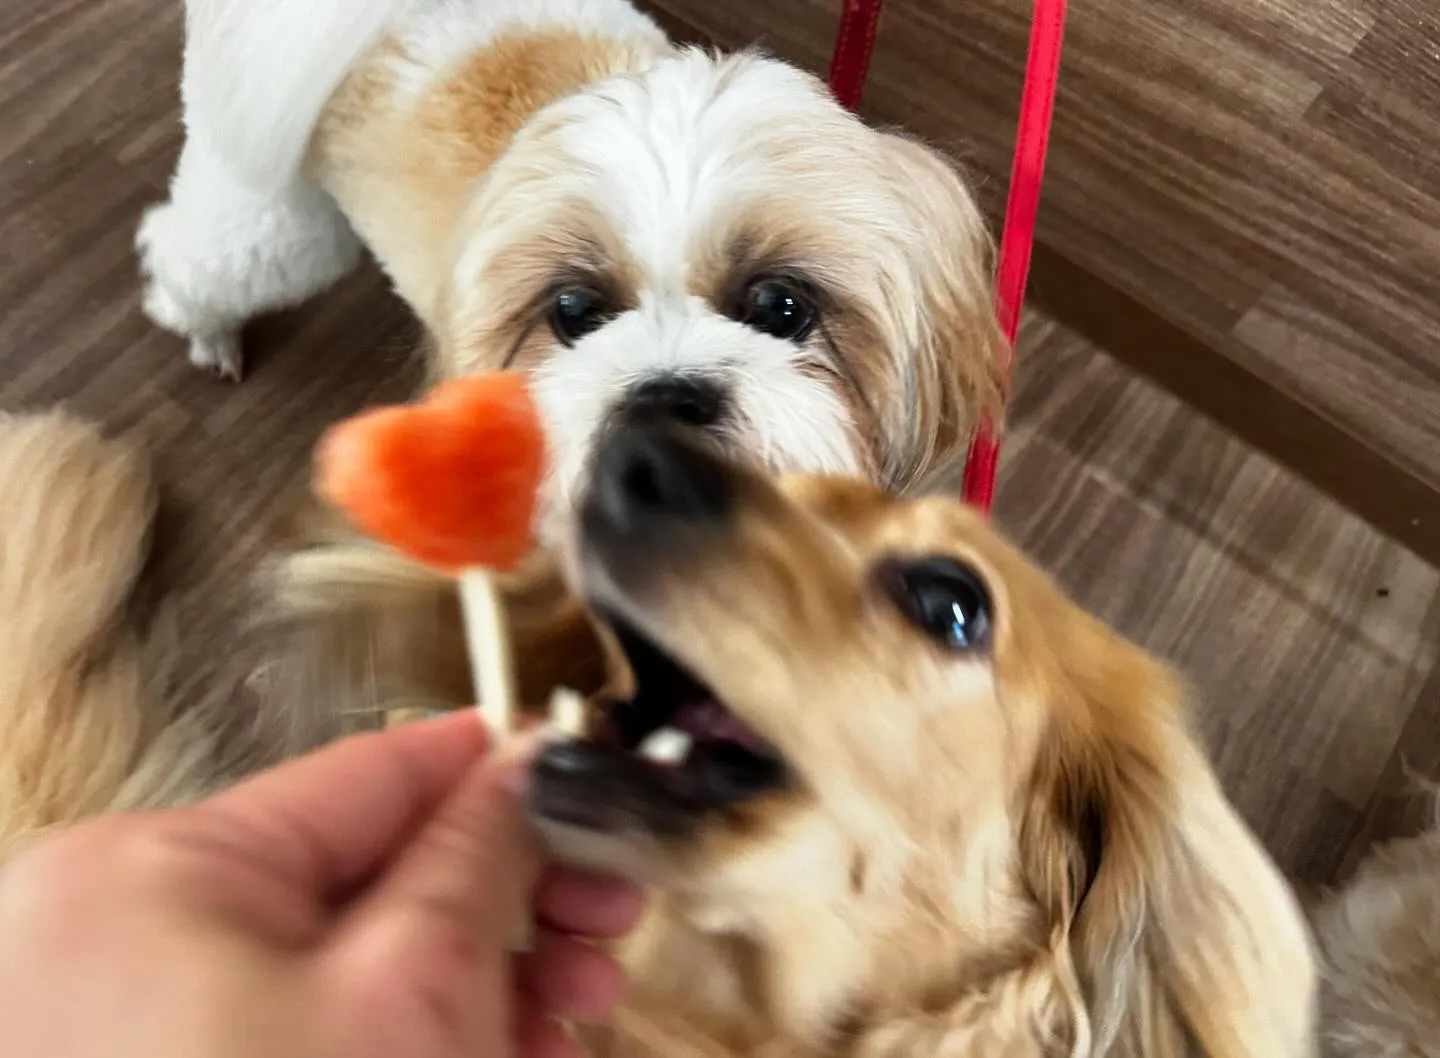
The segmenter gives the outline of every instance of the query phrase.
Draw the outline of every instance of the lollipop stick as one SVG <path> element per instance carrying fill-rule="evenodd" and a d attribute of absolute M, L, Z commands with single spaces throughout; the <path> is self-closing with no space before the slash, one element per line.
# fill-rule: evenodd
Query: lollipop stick
<path fill-rule="evenodd" d="M 481 715 L 501 746 L 516 733 L 515 718 L 517 712 L 513 667 L 503 605 L 494 577 L 482 567 L 465 569 L 459 577 L 459 592 L 468 654 Z M 516 925 L 509 949 L 513 952 L 528 952 L 533 948 L 534 924 L 526 915 Z"/>
<path fill-rule="evenodd" d="M 459 592 L 468 653 L 479 709 L 488 726 L 498 738 L 514 733 L 515 701 L 515 684 L 504 611 L 497 586 L 489 571 L 479 567 L 463 570 L 459 580 Z"/>

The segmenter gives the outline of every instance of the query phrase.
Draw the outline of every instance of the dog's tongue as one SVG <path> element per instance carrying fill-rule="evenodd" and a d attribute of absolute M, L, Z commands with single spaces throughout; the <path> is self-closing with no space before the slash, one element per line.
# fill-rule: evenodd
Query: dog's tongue
<path fill-rule="evenodd" d="M 761 751 L 765 748 L 764 742 L 736 716 L 715 698 L 707 697 L 683 704 L 668 725 L 688 734 L 697 742 L 715 741 L 734 742 L 750 750 Z"/>

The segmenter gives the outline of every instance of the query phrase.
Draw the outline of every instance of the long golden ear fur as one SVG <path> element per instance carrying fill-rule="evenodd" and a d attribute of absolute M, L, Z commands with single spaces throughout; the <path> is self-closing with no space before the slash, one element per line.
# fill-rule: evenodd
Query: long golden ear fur
<path fill-rule="evenodd" d="M 146 558 L 157 498 L 148 465 L 132 447 L 104 438 L 95 427 L 59 412 L 22 415 L 0 415 L 0 463 L 10 469 L 0 484 L 0 508 L 6 512 L 0 531 L 0 803 L 0 861 L 20 839 L 103 810 L 113 803 L 152 732 L 155 717 L 148 704 L 155 691 L 139 642 L 122 618 Z"/>
<path fill-rule="evenodd" d="M 916 337 L 914 354 L 906 369 L 913 373 L 902 390 L 903 407 L 890 419 L 894 428 L 905 432 L 887 445 L 893 464 L 885 468 L 891 486 L 899 490 L 920 490 L 950 483 L 933 479 L 953 471 L 984 415 L 1000 424 L 1009 349 L 997 321 L 994 304 L 993 249 L 988 228 L 961 173 L 943 155 L 902 134 L 885 135 L 895 166 L 897 192 L 912 212 L 915 240 L 912 247 L 920 290 L 907 292 L 909 303 L 892 307 L 899 315 L 910 318 Z"/>
<path fill-rule="evenodd" d="M 0 483 L 0 686 L 0 862 L 22 843 L 46 831 L 102 812 L 172 805 L 204 795 L 233 776 L 287 755 L 297 747 L 296 724 L 287 712 L 254 710 L 221 693 L 179 698 L 169 676 L 175 648 L 173 611 L 159 599 L 150 607 L 137 606 L 136 597 L 148 560 L 158 497 L 148 460 L 136 446 L 105 436 L 95 425 L 59 410 L 0 416 L 0 464 L 13 470 Z"/>
<path fill-rule="evenodd" d="M 454 581 L 354 532 L 330 511 L 315 506 L 302 529 L 303 544 L 278 560 L 272 572 L 274 606 L 270 614 L 276 656 L 267 691 L 270 697 L 319 703 L 354 726 L 368 726 L 393 710 L 458 708 L 473 703 L 473 689 Z M 560 684 L 588 694 L 607 680 L 605 656 L 586 611 L 566 590 L 552 556 L 538 553 L 521 571 L 500 579 L 515 649 L 519 695 L 525 705 L 544 706 L 552 688 Z"/>
<path fill-rule="evenodd" d="M 1315 971 L 1311 946 L 1297 903 L 1276 869 L 1225 797 L 1180 711 L 1182 692 L 1166 669 L 1133 646 L 1094 626 L 1067 656 L 1074 670 L 1065 691 L 1077 700 L 1059 702 L 1021 837 L 1027 879 L 1052 922 L 1055 965 L 1072 970 L 1084 1004 L 1072 1012 L 1073 1054 L 1133 1058 L 1295 1058 L 1313 1053 Z"/>

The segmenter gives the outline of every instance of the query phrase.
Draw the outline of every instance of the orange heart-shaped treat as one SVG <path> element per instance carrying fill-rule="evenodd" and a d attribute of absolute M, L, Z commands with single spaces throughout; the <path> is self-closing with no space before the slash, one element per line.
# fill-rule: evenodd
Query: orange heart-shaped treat
<path fill-rule="evenodd" d="M 415 404 L 374 409 L 337 424 L 322 439 L 317 455 L 317 486 L 320 494 L 345 512 L 363 530 L 428 564 L 453 570 L 471 567 L 508 570 L 530 551 L 532 522 L 545 462 L 544 435 L 538 412 L 521 375 L 503 371 L 450 381 L 435 388 L 424 401 Z"/>

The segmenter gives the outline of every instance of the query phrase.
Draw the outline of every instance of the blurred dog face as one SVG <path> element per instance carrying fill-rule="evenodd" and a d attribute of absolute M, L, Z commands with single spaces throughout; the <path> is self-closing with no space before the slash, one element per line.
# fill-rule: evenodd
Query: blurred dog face
<path fill-rule="evenodd" d="M 821 890 L 847 884 L 854 870 L 892 875 L 937 838 L 1004 831 L 1022 776 L 1032 769 L 1045 719 L 1041 701 L 1016 679 L 1002 695 L 996 667 L 1014 651 L 1004 573 L 1015 561 L 968 509 L 946 500 L 901 505 L 859 481 L 791 476 L 779 485 L 720 462 L 707 451 L 664 431 L 628 433 L 605 447 L 595 487 L 581 513 L 575 564 L 584 595 L 610 627 L 634 677 L 633 697 L 612 709 L 593 740 L 556 748 L 537 788 L 543 816 L 606 836 L 607 863 L 617 855 L 643 875 L 683 885 L 724 874 L 730 862 L 763 859 L 771 845 L 786 855 L 797 835 L 830 830 L 824 842 L 834 854 L 804 880 Z"/>
<path fill-rule="evenodd" d="M 869 484 L 812 476 L 773 481 L 722 458 L 696 437 L 655 426 L 618 433 L 603 444 L 570 555 L 573 582 L 612 635 L 634 679 L 583 738 L 550 745 L 533 768 L 532 812 L 560 857 L 659 884 L 659 911 L 637 973 L 639 1002 L 681 1023 L 752 1025 L 816 1048 L 904 1021 L 907 1046 L 875 1053 L 941 1053 L 965 1040 L 976 1054 L 1295 1055 L 1306 1053 L 1313 977 L 1304 926 L 1281 878 L 1226 801 L 1180 714 L 1179 691 L 1165 667 L 1085 614 L 971 512 L 947 499 L 895 500 Z M 738 982 L 725 999 L 695 999 L 675 982 L 731 971 Z M 676 935 L 718 938 L 714 947 L 679 957 Z M 968 1028 L 933 1016 L 949 1006 Z"/>
<path fill-rule="evenodd" d="M 659 60 L 639 76 L 607 80 L 546 107 L 530 120 L 487 173 L 464 223 L 442 327 L 441 365 L 450 373 L 507 365 L 531 371 L 554 451 L 548 505 L 553 530 L 574 506 L 598 439 L 612 426 L 659 416 L 702 430 L 739 458 L 775 469 L 856 473 L 900 489 L 921 483 L 936 468 L 954 468 L 983 410 L 993 405 L 1003 344 L 993 318 L 988 238 L 969 190 L 941 157 L 909 140 L 870 129 L 837 105 L 819 81 L 785 64 L 746 55 L 723 58 L 684 50 Z"/>

